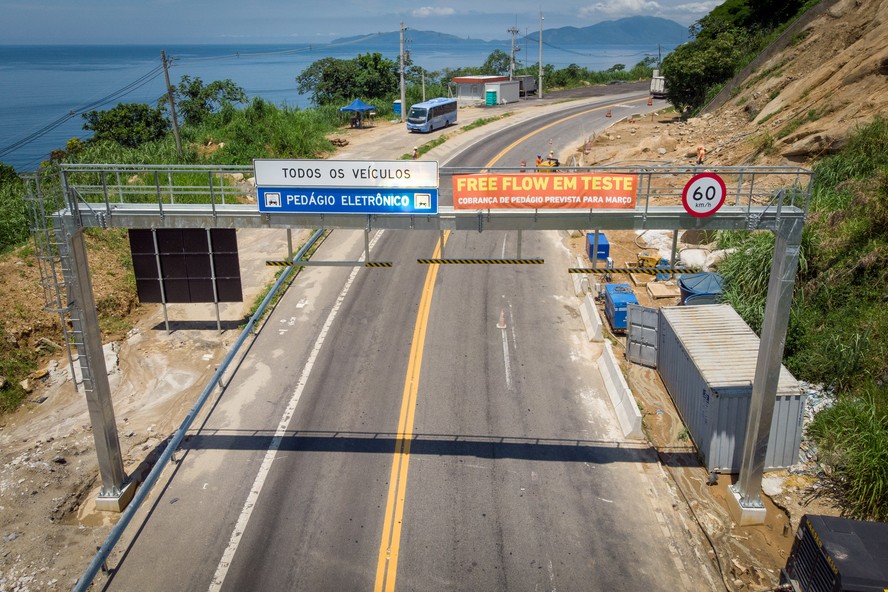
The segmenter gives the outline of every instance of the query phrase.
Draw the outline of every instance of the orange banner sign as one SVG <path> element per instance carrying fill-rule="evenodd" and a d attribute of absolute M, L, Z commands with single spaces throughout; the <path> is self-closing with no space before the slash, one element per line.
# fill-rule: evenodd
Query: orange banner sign
<path fill-rule="evenodd" d="M 581 209 L 631 209 L 636 207 L 638 179 L 637 175 L 626 174 L 586 173 L 559 174 L 555 173 L 530 173 L 526 174 L 493 174 L 453 175 L 453 204 L 455 209 L 533 208 L 538 209 L 564 208 Z"/>

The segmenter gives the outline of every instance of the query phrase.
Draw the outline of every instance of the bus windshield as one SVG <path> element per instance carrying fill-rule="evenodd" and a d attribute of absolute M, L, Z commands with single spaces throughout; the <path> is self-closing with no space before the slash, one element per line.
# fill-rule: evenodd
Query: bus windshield
<path fill-rule="evenodd" d="M 408 121 L 418 123 L 422 123 L 426 121 L 428 110 L 424 108 L 412 107 L 411 108 L 408 114 Z"/>

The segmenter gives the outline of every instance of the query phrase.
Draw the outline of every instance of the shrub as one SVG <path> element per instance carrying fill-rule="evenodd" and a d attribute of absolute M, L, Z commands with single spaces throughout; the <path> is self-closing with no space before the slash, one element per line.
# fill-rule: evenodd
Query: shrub
<path fill-rule="evenodd" d="M 866 393 L 858 397 L 845 397 L 839 400 L 836 405 L 819 413 L 808 427 L 808 433 L 817 442 L 822 460 L 826 461 L 826 481 L 832 494 L 840 500 L 847 513 L 856 519 L 884 521 L 888 519 L 888 409 L 878 401 L 888 401 L 888 394 L 883 386 L 880 394 Z"/>

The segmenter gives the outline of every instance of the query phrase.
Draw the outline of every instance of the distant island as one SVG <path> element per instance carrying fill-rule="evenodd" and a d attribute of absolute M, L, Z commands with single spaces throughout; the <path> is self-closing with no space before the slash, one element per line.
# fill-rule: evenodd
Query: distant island
<path fill-rule="evenodd" d="M 635 16 L 609 21 L 605 21 L 586 27 L 579 28 L 570 26 L 543 30 L 543 43 L 555 45 L 647 45 L 661 43 L 667 45 L 679 45 L 690 41 L 688 28 L 672 20 L 656 17 Z M 465 43 L 487 43 L 498 46 L 508 44 L 510 40 L 497 40 L 489 41 L 468 38 L 432 31 L 423 31 L 408 29 L 411 46 L 417 47 L 445 42 L 454 44 Z M 339 45 L 352 44 L 358 46 L 364 41 L 375 43 L 384 42 L 399 43 L 400 31 L 392 31 L 336 39 L 330 44 Z M 526 34 L 526 40 L 535 42 L 539 42 L 539 31 Z"/>

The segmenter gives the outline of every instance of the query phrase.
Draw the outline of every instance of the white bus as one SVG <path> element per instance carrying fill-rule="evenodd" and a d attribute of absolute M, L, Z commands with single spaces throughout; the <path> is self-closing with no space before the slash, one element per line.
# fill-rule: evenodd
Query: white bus
<path fill-rule="evenodd" d="M 416 104 L 410 108 L 406 122 L 408 131 L 428 132 L 457 123 L 457 99 L 440 97 Z"/>

